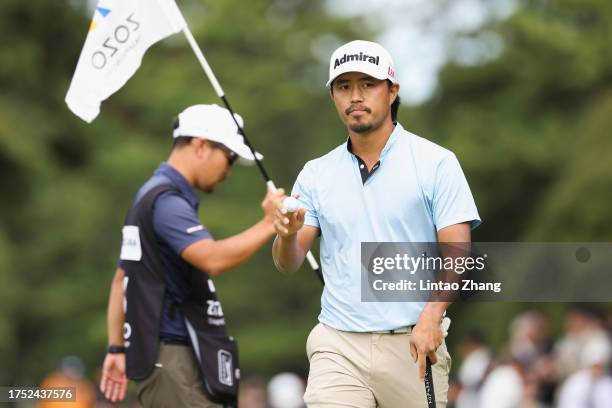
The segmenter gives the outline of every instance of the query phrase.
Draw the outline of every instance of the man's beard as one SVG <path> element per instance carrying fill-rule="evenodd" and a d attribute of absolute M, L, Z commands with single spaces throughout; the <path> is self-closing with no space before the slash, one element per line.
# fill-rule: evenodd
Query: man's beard
<path fill-rule="evenodd" d="M 360 133 L 365 133 L 373 129 L 373 124 L 366 124 L 362 123 L 360 124 L 353 124 L 348 126 L 353 132 Z M 358 104 L 351 106 L 344 111 L 347 116 L 356 110 L 361 110 L 367 113 L 371 113 L 371 109 L 365 106 Z"/>
<path fill-rule="evenodd" d="M 365 133 L 369 131 L 373 128 L 373 125 L 371 124 L 353 124 L 355 125 L 350 125 L 350 128 L 353 132 L 358 133 Z"/>

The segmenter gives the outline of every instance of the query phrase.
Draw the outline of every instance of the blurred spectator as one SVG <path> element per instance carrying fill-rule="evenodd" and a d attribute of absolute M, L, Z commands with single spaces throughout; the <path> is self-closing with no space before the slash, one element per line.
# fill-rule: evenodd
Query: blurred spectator
<path fill-rule="evenodd" d="M 267 394 L 265 382 L 259 378 L 256 377 L 252 377 L 241 380 L 240 385 L 238 408 L 268 408 Z"/>
<path fill-rule="evenodd" d="M 59 369 L 46 377 L 40 384 L 40 388 L 67 387 L 75 387 L 75 402 L 42 402 L 38 404 L 38 408 L 49 408 L 70 406 L 72 408 L 90 408 L 94 407 L 95 401 L 95 390 L 91 382 L 84 378 L 85 367 L 81 359 L 74 356 L 66 356 L 62 361 Z"/>
<path fill-rule="evenodd" d="M 548 349 L 550 344 L 549 339 L 548 323 L 545 317 L 541 312 L 531 310 L 522 313 L 513 320 L 510 325 L 510 337 L 509 350 L 513 358 L 523 365 L 530 365 L 536 362 Z"/>
<path fill-rule="evenodd" d="M 515 363 L 498 366 L 489 374 L 484 383 L 480 395 L 480 404 L 473 407 L 489 408 L 491 407 L 500 408 L 521 408 L 521 403 L 524 391 L 523 382 L 523 378 L 520 364 Z"/>
<path fill-rule="evenodd" d="M 268 390 L 269 400 L 271 408 L 301 408 L 305 407 L 303 400 L 305 385 L 303 379 L 294 373 L 280 373 L 273 377 L 268 384 Z"/>
<path fill-rule="evenodd" d="M 580 358 L 588 342 L 595 339 L 607 339 L 607 335 L 603 319 L 595 309 L 579 306 L 573 306 L 566 316 L 564 323 L 565 334 L 555 345 L 555 351 L 558 361 L 558 373 L 561 381 L 571 374 L 582 368 Z"/>
<path fill-rule="evenodd" d="M 552 407 L 554 403 L 554 399 L 558 388 L 557 359 L 552 350 L 548 350 L 545 354 L 541 355 L 538 360 L 533 363 L 529 370 L 527 377 L 526 384 L 529 388 L 525 393 L 535 392 L 535 397 L 542 407 Z"/>
<path fill-rule="evenodd" d="M 580 357 L 581 362 L 584 368 L 568 377 L 561 390 L 559 397 L 558 408 L 609 408 L 612 404 L 612 377 L 606 372 L 609 367 L 611 350 L 610 338 L 604 338 L 597 336 L 588 341 L 584 348 Z"/>
<path fill-rule="evenodd" d="M 478 398 L 479 392 L 488 369 L 491 363 L 491 354 L 489 349 L 486 345 L 482 333 L 476 330 L 474 330 L 468 333 L 460 348 L 460 354 L 462 359 L 462 363 L 458 372 L 458 381 L 461 387 L 461 391 L 457 399 L 455 406 L 457 408 L 473 408 L 478 406 Z"/>
<path fill-rule="evenodd" d="M 507 351 L 509 363 L 501 365 L 492 370 L 483 384 L 480 396 L 480 407 L 485 408 L 494 407 L 498 408 L 541 407 L 539 393 L 539 379 L 536 371 L 532 371 L 542 359 L 546 357 L 550 343 L 548 335 L 548 323 L 544 315 L 538 311 L 530 310 L 520 314 L 510 323 L 510 338 Z"/>
<path fill-rule="evenodd" d="M 481 336 L 470 334 L 461 346 L 463 361 L 459 369 L 456 383 L 450 384 L 453 392 L 449 392 L 449 408 L 491 408 L 581 408 L 595 408 L 612 407 L 612 377 L 609 372 L 612 353 L 612 333 L 609 326 L 612 315 L 607 316 L 590 306 L 574 305 L 565 316 L 563 336 L 552 347 L 549 335 L 549 322 L 541 312 L 531 310 L 521 313 L 509 324 L 510 336 L 501 358 L 493 358 Z"/>

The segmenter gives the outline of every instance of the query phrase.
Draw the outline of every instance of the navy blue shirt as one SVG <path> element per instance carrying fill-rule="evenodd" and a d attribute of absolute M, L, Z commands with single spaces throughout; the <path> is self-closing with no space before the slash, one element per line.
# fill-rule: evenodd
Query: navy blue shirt
<path fill-rule="evenodd" d="M 181 252 L 189 245 L 200 240 L 213 238 L 197 217 L 199 202 L 197 195 L 189 183 L 176 169 L 165 163 L 161 163 L 152 176 L 139 190 L 134 201 L 133 206 L 150 190 L 162 184 L 171 184 L 178 190 L 161 194 L 156 198 L 153 208 L 153 222 L 154 230 L 158 238 L 158 245 L 161 261 L 165 270 L 166 291 L 164 299 L 160 327 L 160 339 L 186 341 L 188 337 L 187 332 L 182 315 L 178 308 L 179 304 L 187 294 L 190 286 L 190 271 L 192 266 L 180 257 Z"/>

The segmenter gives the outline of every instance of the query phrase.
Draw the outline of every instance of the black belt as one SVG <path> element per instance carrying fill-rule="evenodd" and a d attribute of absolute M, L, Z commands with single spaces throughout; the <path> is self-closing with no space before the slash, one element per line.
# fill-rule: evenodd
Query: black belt
<path fill-rule="evenodd" d="M 371 333 L 376 334 L 411 334 L 413 327 L 414 329 L 414 324 L 410 326 L 400 327 L 400 328 L 389 330 L 380 330 L 371 332 Z"/>

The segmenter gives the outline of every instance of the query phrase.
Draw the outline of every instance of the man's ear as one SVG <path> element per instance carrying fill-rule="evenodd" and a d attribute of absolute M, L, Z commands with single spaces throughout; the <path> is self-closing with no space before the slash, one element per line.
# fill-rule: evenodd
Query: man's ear
<path fill-rule="evenodd" d="M 390 95 L 391 93 L 391 98 L 390 105 L 394 103 L 397 98 L 399 94 L 400 85 L 396 83 L 394 83 L 389 87 Z"/>
<path fill-rule="evenodd" d="M 208 149 L 210 148 L 210 146 L 205 139 L 197 138 L 194 137 L 191 142 L 191 143 L 194 148 L 196 153 L 199 157 L 203 157 Z"/>

